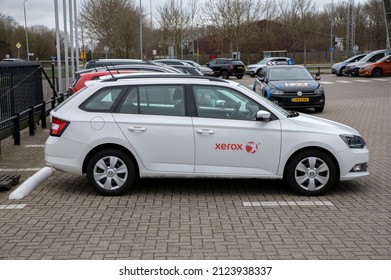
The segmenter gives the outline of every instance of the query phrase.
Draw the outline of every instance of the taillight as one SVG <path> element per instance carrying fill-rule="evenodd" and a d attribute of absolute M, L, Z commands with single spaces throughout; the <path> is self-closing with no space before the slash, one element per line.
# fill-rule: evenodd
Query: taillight
<path fill-rule="evenodd" d="M 69 124 L 70 122 L 53 117 L 52 118 L 52 119 L 50 131 L 50 135 L 60 137 L 65 130 Z"/>

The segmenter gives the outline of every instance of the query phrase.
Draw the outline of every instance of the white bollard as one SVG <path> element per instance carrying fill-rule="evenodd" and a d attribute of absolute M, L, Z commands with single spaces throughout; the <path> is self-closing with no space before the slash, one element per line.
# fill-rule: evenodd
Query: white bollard
<path fill-rule="evenodd" d="M 30 193 L 37 187 L 47 179 L 53 172 L 52 168 L 48 167 L 44 167 L 30 177 L 9 195 L 9 199 L 12 200 L 22 199 Z"/>

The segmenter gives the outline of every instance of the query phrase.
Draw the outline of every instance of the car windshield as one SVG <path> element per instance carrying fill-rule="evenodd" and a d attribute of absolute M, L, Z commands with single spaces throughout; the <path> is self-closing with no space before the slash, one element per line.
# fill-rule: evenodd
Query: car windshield
<path fill-rule="evenodd" d="M 290 116 L 290 112 L 287 111 L 283 108 L 273 102 L 267 98 L 264 97 L 256 93 L 252 90 L 245 86 L 240 84 L 237 86 L 244 90 L 252 96 L 254 96 L 261 99 L 270 106 L 282 114 L 287 117 Z"/>
<path fill-rule="evenodd" d="M 313 80 L 313 78 L 311 74 L 304 68 L 294 67 L 279 67 L 275 68 L 270 68 L 269 73 L 269 79 L 270 81 L 274 81 L 299 80 Z"/>
<path fill-rule="evenodd" d="M 267 58 L 265 58 L 260 61 L 256 63 L 258 64 L 264 64 L 271 59 Z"/>

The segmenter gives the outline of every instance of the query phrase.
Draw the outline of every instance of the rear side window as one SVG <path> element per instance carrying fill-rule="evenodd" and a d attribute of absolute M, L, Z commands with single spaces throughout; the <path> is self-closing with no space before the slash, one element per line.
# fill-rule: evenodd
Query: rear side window
<path fill-rule="evenodd" d="M 160 115 L 181 116 L 185 116 L 185 102 L 184 85 L 149 85 L 147 86 L 141 86 L 130 91 L 125 98 L 118 111 L 120 113 L 137 114 L 135 113 L 150 115 Z"/>
<path fill-rule="evenodd" d="M 125 89 L 124 87 L 107 87 L 109 88 L 104 88 L 98 91 L 91 97 L 85 102 L 81 105 L 81 109 L 86 110 L 84 111 L 106 112 L 111 112 L 114 106 L 121 94 Z"/>

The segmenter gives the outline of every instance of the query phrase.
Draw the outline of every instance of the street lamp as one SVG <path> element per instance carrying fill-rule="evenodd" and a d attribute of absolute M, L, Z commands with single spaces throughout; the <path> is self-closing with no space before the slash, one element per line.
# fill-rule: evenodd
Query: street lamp
<path fill-rule="evenodd" d="M 140 1 L 140 58 L 142 61 L 143 57 L 143 41 L 142 24 L 142 5 L 141 0 Z"/>
<path fill-rule="evenodd" d="M 24 14 L 25 26 L 26 42 L 27 54 L 27 58 L 28 62 L 30 60 L 29 57 L 29 48 L 28 37 L 27 26 L 26 13 L 26 9 L 25 5 L 26 1 L 27 1 L 29 0 L 24 0 L 23 4 L 24 8 Z"/>

